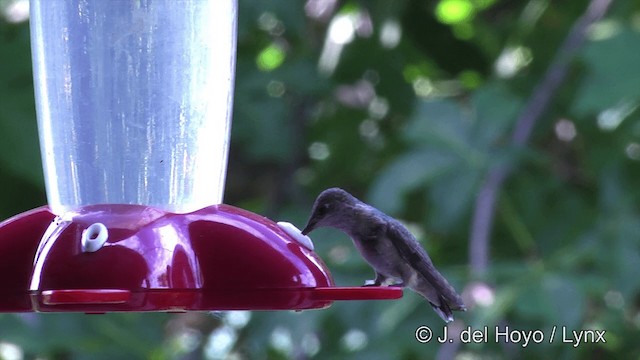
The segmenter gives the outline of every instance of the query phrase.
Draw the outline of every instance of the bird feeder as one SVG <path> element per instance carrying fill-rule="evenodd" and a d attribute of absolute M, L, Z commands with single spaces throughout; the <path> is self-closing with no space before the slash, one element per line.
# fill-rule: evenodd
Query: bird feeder
<path fill-rule="evenodd" d="M 124 1 L 84 0 L 31 0 L 31 34 L 39 135 L 49 205 L 20 214 L 0 223 L 0 311 L 5 312 L 81 312 L 225 310 L 236 309 L 259 310 L 327 308 L 334 300 L 396 299 L 403 295 L 400 289 L 391 287 L 336 287 L 327 267 L 314 251 L 312 241 L 289 223 L 278 223 L 249 211 L 222 204 L 230 130 L 235 58 L 237 5 L 235 0 L 140 0 Z"/>

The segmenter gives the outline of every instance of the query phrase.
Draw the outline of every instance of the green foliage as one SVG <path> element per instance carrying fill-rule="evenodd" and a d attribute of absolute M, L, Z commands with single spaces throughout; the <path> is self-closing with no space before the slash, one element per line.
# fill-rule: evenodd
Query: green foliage
<path fill-rule="evenodd" d="M 592 113 L 596 113 L 605 109 L 618 105 L 623 102 L 630 102 L 635 103 L 640 95 L 640 91 L 633 80 L 627 76 L 627 71 L 640 61 L 640 54 L 631 51 L 640 40 L 640 34 L 634 29 L 612 21 L 603 23 L 594 29 L 592 37 L 596 38 L 584 50 L 583 60 L 586 64 L 588 71 L 579 90 L 575 100 L 574 111 L 578 114 L 583 116 Z M 611 54 L 624 54 L 629 56 L 611 56 Z"/>
<path fill-rule="evenodd" d="M 548 337 L 553 327 L 606 330 L 606 342 L 575 347 L 561 342 L 507 346 L 493 342 L 460 345 L 458 352 L 472 358 L 638 358 L 640 270 L 640 165 L 640 91 L 636 81 L 640 76 L 640 6 L 637 1 L 615 2 L 606 19 L 590 29 L 588 40 L 571 62 L 568 76 L 536 125 L 529 144 L 515 149 L 509 140 L 517 119 L 571 26 L 584 11 L 586 2 L 514 1 L 343 1 L 324 12 L 313 12 L 315 1 L 240 1 L 235 103 L 226 202 L 302 226 L 316 194 L 325 187 L 340 186 L 409 224 L 443 273 L 471 304 L 471 295 L 486 294 L 484 300 L 457 317 L 462 327 L 495 329 L 498 325 L 526 331 L 540 329 Z M 445 349 L 435 342 L 420 345 L 413 336 L 417 326 L 430 325 L 437 337 L 444 326 L 422 298 L 408 292 L 398 301 L 334 303 L 329 309 L 299 313 L 271 312 L 209 314 L 0 315 L 0 358 L 4 342 L 21 346 L 27 358 L 170 358 L 235 356 L 256 359 L 327 358 L 384 359 L 432 358 Z M 0 21 L 0 169 L 0 214 L 4 218 L 44 203 L 30 68 L 28 26 Z M 487 275 L 469 273 L 468 241 L 475 201 L 489 169 L 506 163 L 514 170 L 498 194 Z M 319 230 L 312 235 L 317 249 L 340 285 L 359 285 L 373 275 L 345 235 L 331 230 Z M 325 59 L 331 23 L 341 16 L 349 19 L 353 33 L 333 58 Z M 233 316 L 248 316 L 248 323 L 238 323 Z"/>
<path fill-rule="evenodd" d="M 26 26 L 10 26 L 0 21 L 0 55 L 3 59 L 0 68 L 0 133 L 2 137 L 0 144 L 0 185 L 3 190 L 0 194 L 0 215 L 3 219 L 15 214 L 16 210 L 21 211 L 27 210 L 35 204 L 42 203 L 44 199 L 43 177 L 38 144 L 38 137 L 35 116 L 35 109 L 30 61 L 29 40 L 29 32 Z"/>
<path fill-rule="evenodd" d="M 500 141 L 504 141 L 521 102 L 498 85 L 487 84 L 474 93 L 466 104 L 460 104 L 446 99 L 419 101 L 401 136 L 412 148 L 400 155 L 379 173 L 372 187 L 372 202 L 384 211 L 391 213 L 400 213 L 402 195 L 415 191 L 418 187 L 428 189 L 425 201 L 438 211 L 430 214 L 424 221 L 436 229 L 445 229 L 461 222 L 462 216 L 468 213 L 483 176 L 488 167 L 505 160 L 509 153 L 499 146 Z"/>

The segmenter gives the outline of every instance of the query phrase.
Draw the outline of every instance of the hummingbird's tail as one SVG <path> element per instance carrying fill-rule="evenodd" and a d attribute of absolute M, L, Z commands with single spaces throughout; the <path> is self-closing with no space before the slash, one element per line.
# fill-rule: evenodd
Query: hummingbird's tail
<path fill-rule="evenodd" d="M 439 296 L 440 301 L 440 305 L 437 305 L 429 301 L 429 303 L 437 314 L 447 323 L 452 322 L 454 319 L 452 311 L 446 300 L 441 296 Z"/>
<path fill-rule="evenodd" d="M 442 291 L 438 291 L 427 282 L 423 282 L 420 287 L 411 288 L 427 300 L 434 310 L 444 321 L 448 323 L 454 320 L 453 314 L 452 310 L 459 311 L 466 311 L 466 307 L 461 298 L 450 285 L 446 283 L 447 287 L 441 286 Z"/>

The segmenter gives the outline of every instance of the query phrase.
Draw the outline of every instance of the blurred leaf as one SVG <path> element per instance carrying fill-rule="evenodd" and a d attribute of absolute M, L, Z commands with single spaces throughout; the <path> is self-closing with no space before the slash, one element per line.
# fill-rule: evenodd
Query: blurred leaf
<path fill-rule="evenodd" d="M 573 329 L 580 327 L 586 308 L 586 303 L 582 292 L 576 285 L 575 279 L 559 276 L 555 274 L 550 274 L 543 279 L 542 287 L 545 297 L 544 304 L 549 307 L 546 312 L 549 318 L 546 323 L 555 324 L 559 326 L 566 326 Z"/>
<path fill-rule="evenodd" d="M 470 106 L 447 100 L 420 101 L 404 132 L 404 136 L 414 149 L 398 157 L 384 169 L 373 184 L 370 199 L 384 211 L 398 213 L 402 205 L 403 196 L 419 188 L 428 187 L 428 205 L 438 211 L 429 211 L 428 221 L 434 229 L 443 230 L 452 228 L 470 208 L 485 169 L 490 162 L 503 161 L 506 155 L 493 156 L 497 151 L 500 139 L 505 137 L 515 119 L 516 114 L 521 102 L 509 94 L 504 87 L 498 84 L 489 84 L 475 92 L 471 98 Z"/>
<path fill-rule="evenodd" d="M 470 120 L 459 105 L 451 101 L 442 100 L 438 101 L 420 101 L 414 114 L 407 127 L 405 134 L 407 140 L 418 145 L 429 145 L 444 148 L 450 151 L 456 152 L 468 147 L 466 140 L 468 140 Z"/>
<path fill-rule="evenodd" d="M 0 56 L 3 60 L 3 65 L 0 70 L 0 130 L 2 137 L 0 144 L 0 166 L 3 170 L 23 179 L 34 185 L 43 187 L 43 179 L 36 123 L 31 62 L 28 39 L 29 39 L 28 26 L 4 26 L 0 25 L 0 39 L 4 40 L 0 49 Z"/>
<path fill-rule="evenodd" d="M 590 42 L 583 52 L 583 59 L 587 68 L 587 73 L 583 80 L 575 101 L 573 108 L 576 114 L 584 116 L 602 111 L 616 105 L 621 101 L 637 101 L 640 97 L 640 89 L 630 72 L 635 71 L 640 60 L 640 54 L 637 50 L 637 45 L 640 41 L 640 32 L 623 26 L 620 31 L 607 38 Z"/>
<path fill-rule="evenodd" d="M 455 156 L 450 154 L 444 153 L 429 149 L 422 149 L 407 153 L 399 157 L 378 176 L 372 188 L 370 198 L 372 203 L 384 212 L 395 213 L 399 212 L 402 205 L 401 201 L 404 195 L 416 188 L 431 183 L 437 178 L 454 169 L 458 162 Z"/>
<path fill-rule="evenodd" d="M 480 185 L 481 173 L 475 169 L 466 169 L 459 165 L 450 173 L 435 180 L 429 190 L 429 198 L 432 207 L 438 211 L 431 211 L 427 222 L 436 229 L 450 229 L 459 223 L 461 217 L 466 214 L 471 207 L 474 201 L 476 191 Z"/>
<path fill-rule="evenodd" d="M 523 105 L 523 101 L 506 88 L 503 83 L 488 83 L 474 92 L 471 102 L 475 113 L 474 115 L 475 119 L 472 134 L 471 142 L 482 148 L 499 145 L 500 141 L 505 142 L 511 128 L 515 121 L 519 111 Z"/>
<path fill-rule="evenodd" d="M 78 354 L 73 358 L 83 358 L 104 359 L 128 357 L 133 356 L 139 358 L 148 357 L 154 350 L 154 345 L 160 343 L 163 333 L 161 324 L 166 320 L 168 314 L 118 314 L 96 315 L 72 314 L 24 314 L 22 315 L 1 315 L 0 320 L 0 331 L 0 338 L 18 345 L 24 349 L 29 354 L 47 354 L 52 357 L 58 354 Z"/>

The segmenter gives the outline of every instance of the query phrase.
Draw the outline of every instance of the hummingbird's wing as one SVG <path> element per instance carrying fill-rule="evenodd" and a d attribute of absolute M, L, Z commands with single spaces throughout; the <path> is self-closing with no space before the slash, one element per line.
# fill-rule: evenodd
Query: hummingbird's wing
<path fill-rule="evenodd" d="M 389 238 L 401 257 L 409 264 L 411 264 L 418 274 L 422 276 L 445 303 L 443 307 L 455 310 L 467 310 L 461 298 L 455 290 L 434 266 L 426 251 L 422 247 L 411 233 L 404 226 L 394 219 L 390 219 L 386 231 Z M 440 310 L 447 312 L 445 308 Z"/>

